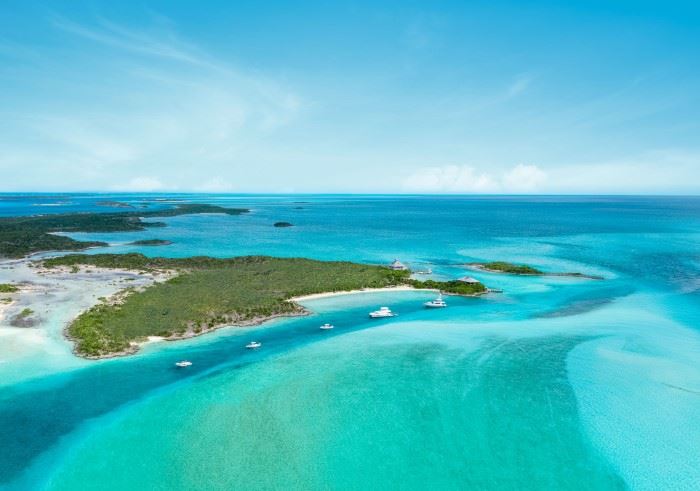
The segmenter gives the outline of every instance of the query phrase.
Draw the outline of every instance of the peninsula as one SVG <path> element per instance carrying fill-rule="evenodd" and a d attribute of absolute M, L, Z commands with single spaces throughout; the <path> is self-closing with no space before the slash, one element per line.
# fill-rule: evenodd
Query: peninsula
<path fill-rule="evenodd" d="M 43 266 L 47 268 L 67 267 L 73 269 L 90 266 L 148 272 L 170 272 L 173 276 L 168 280 L 140 289 L 127 289 L 82 313 L 66 329 L 68 337 L 74 341 L 76 354 L 89 358 L 99 358 L 129 354 L 138 350 L 138 343 L 154 335 L 168 340 L 196 336 L 223 326 L 257 324 L 275 317 L 307 314 L 303 307 L 290 300 L 296 297 L 319 293 L 405 286 L 424 289 L 437 289 L 449 294 L 478 295 L 488 291 L 481 283 L 469 284 L 458 282 L 419 281 L 411 279 L 409 271 L 395 271 L 386 267 L 335 261 L 331 262 L 297 258 L 275 258 L 263 256 L 252 256 L 223 259 L 196 257 L 178 259 L 162 258 L 149 258 L 140 254 L 109 254 L 89 255 L 75 254 L 43 260 Z"/>
<path fill-rule="evenodd" d="M 86 213 L 52 214 L 0 218 L 0 256 L 19 258 L 29 254 L 45 251 L 74 251 L 96 246 L 106 246 L 104 242 L 90 241 L 78 241 L 66 236 L 55 234 L 61 232 L 110 232 L 141 231 L 148 227 L 162 227 L 166 224 L 162 222 L 144 222 L 142 218 L 169 217 L 190 214 L 214 213 L 236 215 L 248 212 L 248 209 L 228 208 L 203 204 L 181 204 L 174 207 L 152 210 L 130 211 L 103 213 Z"/>

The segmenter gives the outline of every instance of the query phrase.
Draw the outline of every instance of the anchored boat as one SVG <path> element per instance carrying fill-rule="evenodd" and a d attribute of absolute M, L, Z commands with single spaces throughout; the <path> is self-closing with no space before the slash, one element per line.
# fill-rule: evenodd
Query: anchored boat
<path fill-rule="evenodd" d="M 429 301 L 424 303 L 425 308 L 443 308 L 447 307 L 447 303 L 443 300 L 442 295 L 441 293 L 435 300 Z"/>
<path fill-rule="evenodd" d="M 372 318 L 383 318 L 396 316 L 397 314 L 393 313 L 388 307 L 381 307 L 380 309 L 369 313 L 369 317 Z"/>
<path fill-rule="evenodd" d="M 260 347 L 261 347 L 262 343 L 255 341 L 253 341 L 244 346 L 248 349 L 256 349 Z"/>

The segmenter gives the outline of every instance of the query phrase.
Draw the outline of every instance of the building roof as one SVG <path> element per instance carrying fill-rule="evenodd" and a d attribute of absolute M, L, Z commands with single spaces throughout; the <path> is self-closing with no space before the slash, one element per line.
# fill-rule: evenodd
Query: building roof
<path fill-rule="evenodd" d="M 480 281 L 472 277 L 466 276 L 460 278 L 456 281 L 458 281 L 471 284 L 480 283 Z"/>
<path fill-rule="evenodd" d="M 396 259 L 391 263 L 390 267 L 394 269 L 407 269 L 407 267 L 397 259 Z"/>

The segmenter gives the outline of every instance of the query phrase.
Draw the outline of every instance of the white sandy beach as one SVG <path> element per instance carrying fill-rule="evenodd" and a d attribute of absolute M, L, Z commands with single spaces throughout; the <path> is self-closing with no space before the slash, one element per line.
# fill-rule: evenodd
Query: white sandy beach
<path fill-rule="evenodd" d="M 329 297 L 362 293 L 398 291 L 438 291 L 434 289 L 418 289 L 408 285 L 401 285 L 399 286 L 381 288 L 370 288 L 353 290 L 329 292 L 323 293 L 312 294 L 290 298 L 289 301 L 294 302 L 301 302 Z"/>

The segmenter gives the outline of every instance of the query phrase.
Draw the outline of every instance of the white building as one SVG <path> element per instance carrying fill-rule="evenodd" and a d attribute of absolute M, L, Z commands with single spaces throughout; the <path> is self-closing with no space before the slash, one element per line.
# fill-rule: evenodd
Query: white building
<path fill-rule="evenodd" d="M 463 282 L 469 284 L 475 284 L 480 283 L 480 281 L 472 277 L 466 276 L 463 277 L 458 279 L 457 281 Z"/>
<path fill-rule="evenodd" d="M 408 267 L 406 266 L 397 259 L 395 259 L 391 264 L 389 267 L 393 270 L 401 271 L 408 270 Z"/>

